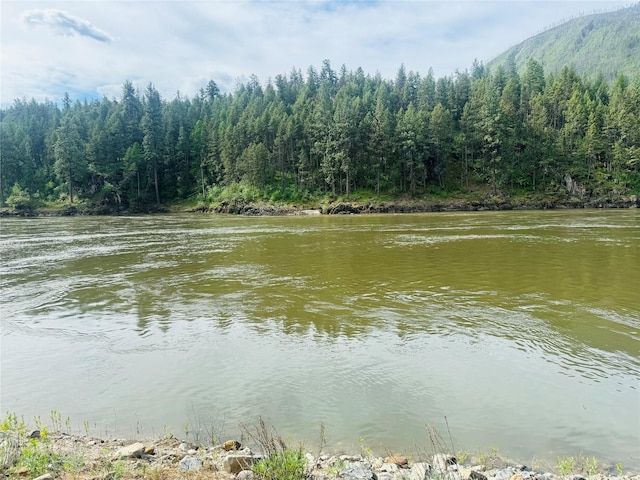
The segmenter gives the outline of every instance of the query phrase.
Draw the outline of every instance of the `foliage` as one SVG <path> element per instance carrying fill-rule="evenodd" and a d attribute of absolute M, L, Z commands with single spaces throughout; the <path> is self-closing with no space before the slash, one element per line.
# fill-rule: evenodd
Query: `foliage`
<path fill-rule="evenodd" d="M 26 445 L 22 449 L 16 468 L 25 468 L 31 479 L 42 475 L 48 471 L 54 471 L 60 469 L 61 459 L 49 449 L 46 441 L 39 441 L 36 439 L 30 439 Z"/>
<path fill-rule="evenodd" d="M 563 457 L 558 457 L 557 462 L 558 469 L 559 473 L 563 477 L 574 473 L 575 469 L 575 458 L 572 456 L 567 456 Z"/>
<path fill-rule="evenodd" d="M 586 457 L 584 460 L 586 474 L 590 477 L 596 475 L 598 472 L 598 462 L 596 458 L 597 457 Z"/>
<path fill-rule="evenodd" d="M 573 65 L 577 72 L 592 78 L 602 75 L 607 80 L 614 80 L 616 75 L 620 73 L 631 75 L 640 70 L 640 37 L 637 25 L 640 18 L 640 5 L 636 4 L 629 7 L 610 12 L 582 16 L 570 20 L 562 25 L 551 28 L 512 47 L 489 63 L 487 67 L 494 69 L 499 65 L 508 65 L 511 61 L 519 73 L 523 71 L 528 59 L 534 58 L 543 64 L 548 71 L 558 72 L 566 65 Z"/>
<path fill-rule="evenodd" d="M 126 81 L 120 99 L 73 103 L 67 96 L 61 109 L 51 102 L 16 100 L 9 108 L 0 110 L 0 202 L 17 208 L 29 201 L 91 203 L 109 208 L 143 209 L 145 205 L 198 199 L 203 202 L 274 202 L 309 203 L 320 198 L 374 198 L 467 195 L 476 192 L 496 196 L 517 192 L 524 195 L 576 195 L 584 198 L 640 194 L 640 73 L 631 79 L 621 75 L 611 84 L 579 76 L 571 67 L 547 75 L 540 63 L 530 59 L 521 75 L 515 69 L 499 68 L 490 73 L 481 64 L 450 77 L 435 79 L 430 72 L 424 77 L 401 66 L 394 81 L 367 75 L 361 69 L 333 71 L 329 60 L 324 61 L 320 75 L 310 67 L 306 80 L 298 69 L 263 87 L 255 77 L 231 93 L 221 94 L 214 81 L 192 98 L 163 99 L 151 83 L 141 95 Z M 575 187 L 567 193 L 565 177 L 568 173 Z"/>
<path fill-rule="evenodd" d="M 250 428 L 245 425 L 241 425 L 241 429 L 255 442 L 265 455 L 266 457 L 257 462 L 252 468 L 257 477 L 266 480 L 302 480 L 306 478 L 305 467 L 306 463 L 301 447 L 295 450 L 288 448 L 286 444 L 282 438 L 273 427 L 270 430 L 260 416 L 257 427 Z"/>
<path fill-rule="evenodd" d="M 9 196 L 6 200 L 6 204 L 10 207 L 17 210 L 21 210 L 30 209 L 37 205 L 36 204 L 35 199 L 31 198 L 27 189 L 23 189 L 17 181 L 12 187 L 11 192 Z"/>
<path fill-rule="evenodd" d="M 258 478 L 269 480 L 302 480 L 306 478 L 305 471 L 305 459 L 301 450 L 293 450 L 287 449 L 282 452 L 269 455 L 268 457 L 257 462 L 253 467 L 253 471 Z"/>

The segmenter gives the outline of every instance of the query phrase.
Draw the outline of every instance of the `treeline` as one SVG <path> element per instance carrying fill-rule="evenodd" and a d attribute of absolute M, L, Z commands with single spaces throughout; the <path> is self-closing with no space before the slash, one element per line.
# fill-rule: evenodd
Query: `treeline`
<path fill-rule="evenodd" d="M 570 67 L 546 76 L 541 65 L 532 59 L 521 76 L 512 68 L 500 68 L 491 73 L 476 61 L 471 70 L 435 80 L 431 71 L 424 77 L 401 66 L 394 81 L 345 68 L 335 71 L 326 59 L 319 72 L 313 67 L 277 76 L 263 87 L 255 76 L 231 93 L 222 94 L 213 80 L 191 99 L 178 94 L 171 100 L 163 99 L 152 83 L 141 93 L 128 81 L 123 84 L 121 98 L 73 102 L 66 94 L 60 107 L 51 101 L 19 100 L 0 112 L 1 129 L 0 202 L 14 206 L 36 202 L 89 200 L 95 203 L 129 208 L 152 203 L 156 204 L 198 196 L 211 200 L 223 188 L 240 184 L 256 189 L 274 200 L 289 200 L 322 194 L 350 195 L 357 191 L 396 196 L 419 196 L 423 194 L 483 189 L 494 194 L 567 191 L 583 196 L 640 193 L 640 74 L 631 80 L 621 76 L 614 84 L 579 77 Z"/>

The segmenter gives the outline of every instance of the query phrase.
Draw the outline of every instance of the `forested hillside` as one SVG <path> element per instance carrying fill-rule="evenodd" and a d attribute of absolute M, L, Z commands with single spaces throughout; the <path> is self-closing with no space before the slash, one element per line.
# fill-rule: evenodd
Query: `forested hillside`
<path fill-rule="evenodd" d="M 472 71 L 437 79 L 429 72 L 425 77 L 400 67 L 394 80 L 368 75 L 360 69 L 335 71 L 327 60 L 318 71 L 311 66 L 304 75 L 297 69 L 262 86 L 255 76 L 228 94 L 222 94 L 213 80 L 195 96 L 163 99 L 151 83 L 140 93 L 127 81 L 123 84 L 121 98 L 80 102 L 65 97 L 59 107 L 52 101 L 16 100 L 11 107 L 1 111 L 1 139 L 0 200 L 14 208 L 52 201 L 71 203 L 81 201 L 130 208 L 197 197 L 204 201 L 215 201 L 224 188 L 251 191 L 263 200 L 299 201 L 321 195 L 353 195 L 354 191 L 398 197 L 410 197 L 477 190 L 496 195 L 567 192 L 583 197 L 640 193 L 640 74 L 632 78 L 621 77 L 611 86 L 602 80 L 586 80 L 567 67 L 556 75 L 546 75 L 539 63 L 530 60 L 523 75 L 500 68 L 490 74 L 481 64 L 474 64 Z"/>
<path fill-rule="evenodd" d="M 576 18 L 534 36 L 511 48 L 487 64 L 491 70 L 498 66 L 513 63 L 518 72 L 523 72 L 529 59 L 534 59 L 540 63 L 547 72 L 560 72 L 564 66 L 570 66 L 579 74 L 593 79 L 600 75 L 608 82 L 612 82 L 621 74 L 632 76 L 640 71 L 640 2 L 633 6 L 615 11 L 584 16 Z"/>

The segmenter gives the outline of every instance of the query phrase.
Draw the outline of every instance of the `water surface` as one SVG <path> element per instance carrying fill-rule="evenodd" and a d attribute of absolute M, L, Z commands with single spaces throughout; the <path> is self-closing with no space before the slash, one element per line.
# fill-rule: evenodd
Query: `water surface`
<path fill-rule="evenodd" d="M 446 415 L 457 447 L 471 451 L 496 447 L 503 455 L 525 462 L 544 458 L 554 464 L 558 455 L 596 455 L 600 461 L 640 468 L 640 211 L 495 212 L 365 216 L 248 218 L 204 215 L 3 219 L 0 227 L 2 344 L 2 410 L 49 419 L 52 408 L 71 418 L 73 429 L 82 430 L 86 419 L 93 434 L 155 436 L 170 432 L 179 437 L 200 435 L 205 440 L 212 426 L 219 436 L 236 435 L 238 422 L 253 423 L 260 415 L 281 432 L 316 449 L 320 421 L 325 423 L 329 449 L 358 452 L 360 441 L 382 455 L 389 451 L 412 454 L 430 447 L 425 425 L 433 425 L 444 433 Z"/>

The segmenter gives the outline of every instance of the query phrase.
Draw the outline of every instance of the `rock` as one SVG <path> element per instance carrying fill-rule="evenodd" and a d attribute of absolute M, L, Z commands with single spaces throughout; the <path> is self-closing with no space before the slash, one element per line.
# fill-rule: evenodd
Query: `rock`
<path fill-rule="evenodd" d="M 448 469 L 449 466 L 457 464 L 457 459 L 452 455 L 441 453 L 434 455 L 432 461 L 433 468 L 441 473 L 445 473 Z"/>
<path fill-rule="evenodd" d="M 338 475 L 338 478 L 346 480 L 375 480 L 376 477 L 372 469 L 371 465 L 367 462 L 358 461 L 353 463 L 347 468 L 340 471 Z"/>
<path fill-rule="evenodd" d="M 256 478 L 255 475 L 252 470 L 243 470 L 236 475 L 236 479 L 239 480 L 253 480 Z"/>
<path fill-rule="evenodd" d="M 470 480 L 488 480 L 486 476 L 478 471 L 474 470 L 471 470 L 469 477 Z"/>
<path fill-rule="evenodd" d="M 222 444 L 222 448 L 226 451 L 239 450 L 241 447 L 241 443 L 235 440 L 228 440 Z"/>
<path fill-rule="evenodd" d="M 47 473 L 35 478 L 34 480 L 53 480 L 54 477 L 49 473 Z"/>
<path fill-rule="evenodd" d="M 198 471 L 202 469 L 203 463 L 201 459 L 191 456 L 186 456 L 180 461 L 178 465 L 180 470 L 185 471 Z"/>
<path fill-rule="evenodd" d="M 187 452 L 187 454 L 192 456 L 197 454 L 197 450 L 193 449 L 189 449 Z"/>
<path fill-rule="evenodd" d="M 399 468 L 395 463 L 383 463 L 383 465 L 378 469 L 382 472 L 390 473 L 394 473 L 398 472 Z"/>
<path fill-rule="evenodd" d="M 255 461 L 255 457 L 246 455 L 236 455 L 232 454 L 225 457 L 223 463 L 223 467 L 226 472 L 233 474 L 237 474 L 242 471 L 251 469 Z"/>
<path fill-rule="evenodd" d="M 394 464 L 402 468 L 408 468 L 408 460 L 406 457 L 393 455 L 394 456 L 389 456 L 385 457 L 384 462 L 385 463 L 390 464 Z"/>
<path fill-rule="evenodd" d="M 574 475 L 569 475 L 567 478 L 567 480 L 585 480 L 587 479 L 583 476 L 578 474 L 572 474 Z"/>
<path fill-rule="evenodd" d="M 144 454 L 149 455 L 154 455 L 155 453 L 155 447 L 152 445 L 145 447 L 144 452 Z"/>
<path fill-rule="evenodd" d="M 41 434 L 40 430 L 35 430 L 31 432 L 27 438 L 32 439 L 37 439 L 41 438 Z"/>
<path fill-rule="evenodd" d="M 520 474 L 515 474 L 511 476 L 510 480 L 524 480 L 523 476 Z"/>
<path fill-rule="evenodd" d="M 180 443 L 178 447 L 179 450 L 186 453 L 188 451 L 189 447 L 186 443 Z"/>
<path fill-rule="evenodd" d="M 137 442 L 130 445 L 121 448 L 116 451 L 113 456 L 115 459 L 132 458 L 139 458 L 144 452 L 145 448 L 144 444 L 140 443 L 141 442 Z"/>
<path fill-rule="evenodd" d="M 511 480 L 511 478 L 514 474 L 514 470 L 511 468 L 505 468 L 497 471 L 494 476 L 493 480 Z"/>
<path fill-rule="evenodd" d="M 431 467 L 429 463 L 424 462 L 414 463 L 411 468 L 409 474 L 409 480 L 426 480 L 430 477 Z"/>
<path fill-rule="evenodd" d="M 363 459 L 362 458 L 358 456 L 348 455 L 341 455 L 338 457 L 340 461 L 347 462 L 359 462 Z"/>

